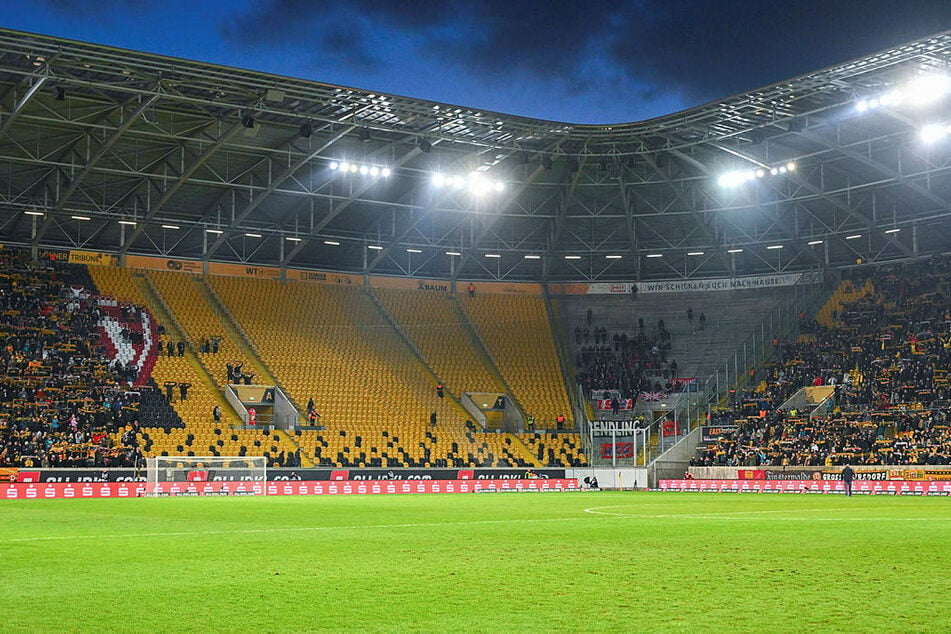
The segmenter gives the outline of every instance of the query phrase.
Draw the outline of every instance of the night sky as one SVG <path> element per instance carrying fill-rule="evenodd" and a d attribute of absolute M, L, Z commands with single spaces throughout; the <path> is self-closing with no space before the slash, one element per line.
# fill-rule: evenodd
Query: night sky
<path fill-rule="evenodd" d="M 951 0 L 908 0 L 629 0 L 590 2 L 523 0 L 422 0 L 402 2 L 312 0 L 5 0 L 0 22 L 2 27 L 87 41 L 510 114 L 575 123 L 617 123 L 649 119 L 777 82 L 951 28 Z"/>

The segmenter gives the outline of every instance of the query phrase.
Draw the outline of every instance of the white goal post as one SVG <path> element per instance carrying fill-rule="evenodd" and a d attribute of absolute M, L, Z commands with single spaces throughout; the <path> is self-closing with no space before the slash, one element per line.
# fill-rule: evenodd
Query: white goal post
<path fill-rule="evenodd" d="M 147 473 L 146 496 L 183 496 L 266 495 L 267 475 L 267 458 L 262 456 L 157 456 L 146 459 Z"/>

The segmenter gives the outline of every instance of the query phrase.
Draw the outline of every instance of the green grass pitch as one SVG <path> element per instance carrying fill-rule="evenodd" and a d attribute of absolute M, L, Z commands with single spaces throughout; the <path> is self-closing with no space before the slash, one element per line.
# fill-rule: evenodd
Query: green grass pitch
<path fill-rule="evenodd" d="M 951 560 L 951 500 L 944 498 L 605 492 L 25 501 L 0 501 L 0 629 L 5 632 L 286 632 L 319 631 L 398 632 L 875 631 L 879 632 L 946 631 L 951 627 L 949 564 Z"/>

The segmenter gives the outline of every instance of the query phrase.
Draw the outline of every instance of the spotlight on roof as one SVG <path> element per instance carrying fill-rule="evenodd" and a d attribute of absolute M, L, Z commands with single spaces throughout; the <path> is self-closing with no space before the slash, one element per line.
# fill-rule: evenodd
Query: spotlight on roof
<path fill-rule="evenodd" d="M 923 75 L 910 82 L 905 88 L 903 92 L 908 101 L 916 105 L 925 105 L 936 101 L 946 95 L 951 89 L 951 79 L 946 75 Z"/>
<path fill-rule="evenodd" d="M 919 133 L 919 138 L 923 143 L 930 144 L 938 142 L 951 133 L 951 126 L 943 124 L 929 124 L 922 127 Z"/>
<path fill-rule="evenodd" d="M 247 129 L 253 129 L 255 126 L 255 120 L 253 116 L 245 114 L 247 115 L 242 115 L 241 120 L 241 124 Z"/>

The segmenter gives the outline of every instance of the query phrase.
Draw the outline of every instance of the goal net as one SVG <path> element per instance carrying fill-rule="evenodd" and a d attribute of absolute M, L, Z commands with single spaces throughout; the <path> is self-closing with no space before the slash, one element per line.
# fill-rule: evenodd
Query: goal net
<path fill-rule="evenodd" d="M 266 495 L 267 473 L 267 458 L 262 456 L 249 456 L 227 457 L 160 456 L 146 459 L 147 470 L 146 495 L 151 496 L 249 495 Z"/>

